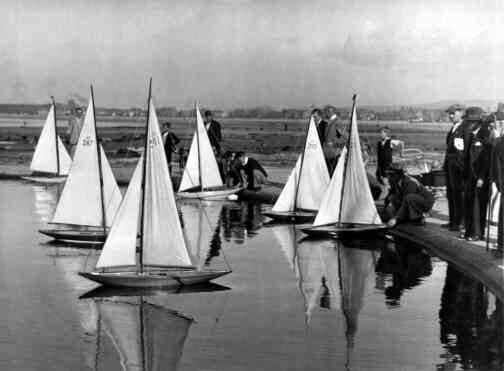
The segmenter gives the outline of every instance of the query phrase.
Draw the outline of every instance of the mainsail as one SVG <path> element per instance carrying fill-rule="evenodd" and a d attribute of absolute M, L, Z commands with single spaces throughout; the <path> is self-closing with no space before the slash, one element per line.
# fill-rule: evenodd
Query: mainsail
<path fill-rule="evenodd" d="M 121 194 L 102 146 L 99 146 L 103 185 L 102 189 L 100 178 L 100 168 L 98 156 L 95 115 L 94 114 L 94 103 L 91 96 L 72 164 L 60 199 L 52 223 L 68 224 L 86 226 L 102 227 L 103 225 L 111 226 L 122 199 Z M 105 222 L 102 220 L 105 214 Z"/>
<path fill-rule="evenodd" d="M 179 192 L 191 189 L 199 186 L 203 189 L 211 187 L 223 186 L 223 182 L 220 174 L 215 156 L 200 112 L 196 104 L 196 130 L 191 145 L 185 168 L 179 188 Z"/>
<path fill-rule="evenodd" d="M 324 196 L 318 213 L 314 222 L 314 226 L 336 223 L 380 224 L 382 224 L 382 222 L 376 208 L 369 185 L 364 163 L 362 157 L 357 121 L 356 105 L 354 100 L 352 112 L 350 133 L 346 157 L 342 154 L 340 157 L 329 186 Z"/>
<path fill-rule="evenodd" d="M 183 235 L 177 211 L 173 189 L 164 152 L 158 121 L 152 100 L 150 100 L 149 113 L 147 128 L 146 149 L 139 161 L 123 201 L 118 212 L 102 251 L 97 268 L 124 266 L 136 264 L 136 241 L 138 232 L 142 232 L 142 264 L 162 266 L 192 266 Z M 139 220 L 143 215 L 143 227 L 139 227 Z M 142 194 L 142 182 L 144 185 Z M 143 203 L 143 212 L 141 208 Z"/>
<path fill-rule="evenodd" d="M 296 209 L 315 210 L 319 209 L 323 196 L 330 182 L 330 178 L 316 126 L 313 117 L 310 120 L 305 145 L 303 152 L 299 157 L 294 168 L 290 174 L 288 180 L 275 204 L 271 210 L 275 212 L 282 212 L 295 211 Z"/>
<path fill-rule="evenodd" d="M 54 104 L 52 104 L 45 122 L 34 152 L 32 160 L 30 165 L 30 169 L 35 172 L 53 173 L 59 175 L 67 175 L 71 164 L 71 159 L 64 145 L 56 132 L 56 121 Z M 58 171 L 58 157 L 59 159 L 59 174 Z M 58 143 L 58 147 L 56 150 L 56 141 Z"/>

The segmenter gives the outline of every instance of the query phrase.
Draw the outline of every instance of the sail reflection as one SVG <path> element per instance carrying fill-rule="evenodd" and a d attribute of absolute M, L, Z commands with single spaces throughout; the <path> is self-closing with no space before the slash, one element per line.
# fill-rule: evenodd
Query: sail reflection
<path fill-rule="evenodd" d="M 34 196 L 34 209 L 37 219 L 42 223 L 48 223 L 52 218 L 55 208 L 57 204 L 60 190 L 58 186 L 33 185 L 32 187 Z"/>
<path fill-rule="evenodd" d="M 114 301 L 98 299 L 93 299 L 98 311 L 98 329 L 96 343 L 96 356 L 94 370 L 107 369 L 117 359 L 124 371 L 151 371 L 158 370 L 167 371 L 176 370 L 183 353 L 183 347 L 193 320 L 177 312 L 158 305 L 150 304 L 140 297 L 138 302 Z M 111 354 L 106 345 L 107 341 L 112 343 L 115 354 Z"/>
<path fill-rule="evenodd" d="M 375 276 L 374 272 L 378 253 L 377 251 L 346 247 L 342 242 L 333 239 L 327 240 L 316 240 L 304 239 L 300 241 L 301 233 L 292 225 L 276 225 L 272 227 L 275 236 L 278 240 L 282 250 L 298 281 L 298 286 L 305 304 L 305 321 L 308 326 L 317 308 L 339 311 L 343 316 L 345 321 L 346 353 L 346 368 L 350 369 L 353 349 L 358 328 L 359 315 L 364 305 L 364 300 L 370 289 Z"/>
<path fill-rule="evenodd" d="M 219 202 L 199 201 L 187 201 L 183 200 L 179 205 L 181 211 L 183 223 L 183 230 L 187 245 L 192 257 L 198 268 L 209 265 L 212 259 L 220 255 L 220 251 L 222 247 L 222 241 L 220 235 L 220 228 L 221 212 L 223 208 L 223 204 Z"/>

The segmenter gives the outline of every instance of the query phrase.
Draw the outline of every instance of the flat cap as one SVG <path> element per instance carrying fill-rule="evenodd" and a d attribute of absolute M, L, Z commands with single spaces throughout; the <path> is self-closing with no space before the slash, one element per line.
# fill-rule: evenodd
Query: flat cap
<path fill-rule="evenodd" d="M 404 166 L 403 163 L 399 162 L 392 162 L 389 167 L 386 171 L 386 173 L 393 174 L 404 174 L 405 172 Z"/>
<path fill-rule="evenodd" d="M 462 111 L 466 108 L 462 105 L 460 104 L 451 104 L 445 111 L 445 112 L 450 113 L 452 113 L 456 111 Z"/>

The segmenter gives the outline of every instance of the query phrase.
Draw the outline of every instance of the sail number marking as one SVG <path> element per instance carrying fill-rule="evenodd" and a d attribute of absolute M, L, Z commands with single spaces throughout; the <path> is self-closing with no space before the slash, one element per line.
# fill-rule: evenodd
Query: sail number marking
<path fill-rule="evenodd" d="M 83 140 L 82 144 L 84 145 L 82 146 L 91 146 L 93 143 L 93 138 L 92 140 L 91 136 L 86 136 Z"/>

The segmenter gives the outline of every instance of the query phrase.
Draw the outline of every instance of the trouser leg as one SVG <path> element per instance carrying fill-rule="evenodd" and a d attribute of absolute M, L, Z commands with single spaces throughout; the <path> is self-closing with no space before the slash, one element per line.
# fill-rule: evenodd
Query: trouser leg
<path fill-rule="evenodd" d="M 447 163 L 448 179 L 449 183 L 447 185 L 447 195 L 449 204 L 450 218 L 450 223 L 453 227 L 457 227 L 461 225 L 463 220 L 464 203 L 464 192 L 463 171 L 457 165 L 454 161 L 448 161 Z"/>
<path fill-rule="evenodd" d="M 498 229 L 498 234 L 497 243 L 499 248 L 502 249 L 504 248 L 504 198 L 501 192 L 501 198 L 499 210 Z"/>

